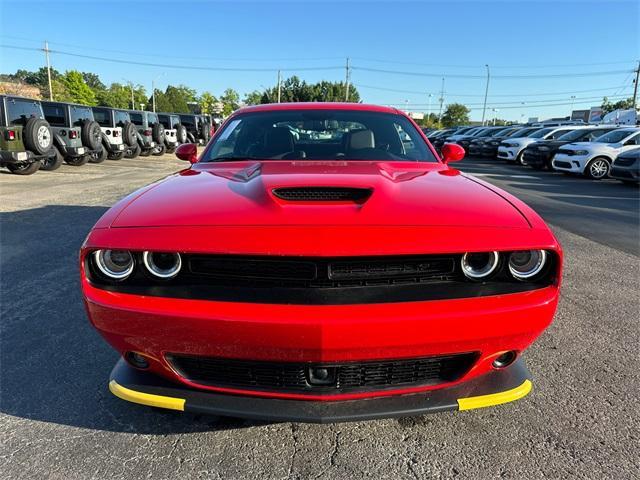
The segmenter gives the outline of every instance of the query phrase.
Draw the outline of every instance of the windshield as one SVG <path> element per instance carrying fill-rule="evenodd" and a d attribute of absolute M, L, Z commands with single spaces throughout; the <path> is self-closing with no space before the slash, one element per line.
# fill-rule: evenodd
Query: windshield
<path fill-rule="evenodd" d="M 158 117 L 156 113 L 147 113 L 147 121 L 148 125 L 152 125 L 158 123 Z"/>
<path fill-rule="evenodd" d="M 165 129 L 170 129 L 171 127 L 170 119 L 169 115 L 158 115 L 159 120 Z"/>
<path fill-rule="evenodd" d="M 438 162 L 413 124 L 404 116 L 392 113 L 352 110 L 310 109 L 242 113 L 227 122 L 202 161 L 216 161 L 249 159 L 320 160 L 374 160 Z"/>
<path fill-rule="evenodd" d="M 528 138 L 541 138 L 548 134 L 556 129 L 556 127 L 551 127 L 549 128 L 544 128 L 534 133 L 527 135 Z"/>
<path fill-rule="evenodd" d="M 615 130 L 601 136 L 594 140 L 595 142 L 602 143 L 616 143 L 620 142 L 630 135 L 636 133 L 640 130 L 636 130 L 618 129 L 620 130 Z"/>
<path fill-rule="evenodd" d="M 120 127 L 124 126 L 126 122 L 130 122 L 131 120 L 128 112 L 122 111 L 115 111 L 114 114 L 115 120 L 115 124 Z"/>
<path fill-rule="evenodd" d="M 196 121 L 194 116 L 190 115 L 180 115 L 180 119 L 182 124 L 186 127 L 195 127 L 195 123 Z"/>

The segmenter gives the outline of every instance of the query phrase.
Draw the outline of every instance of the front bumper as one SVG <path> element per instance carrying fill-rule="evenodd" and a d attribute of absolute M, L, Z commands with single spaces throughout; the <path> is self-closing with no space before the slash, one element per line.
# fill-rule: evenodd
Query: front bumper
<path fill-rule="evenodd" d="M 466 382 L 449 387 L 416 394 L 343 401 L 311 401 L 263 398 L 207 392 L 172 383 L 151 373 L 134 369 L 120 359 L 111 373 L 109 388 L 114 395 L 124 400 L 144 405 L 194 413 L 218 415 L 281 422 L 332 423 L 336 422 L 369 420 L 382 418 L 411 416 L 455 410 L 467 410 L 497 405 L 517 400 L 527 395 L 532 387 L 529 372 L 521 358 L 502 370 L 495 370 Z"/>
<path fill-rule="evenodd" d="M 521 149 L 517 147 L 511 147 L 499 146 L 497 152 L 497 157 L 504 160 L 509 161 L 515 161 L 515 160 Z"/>
<path fill-rule="evenodd" d="M 483 146 L 483 144 L 478 144 L 473 143 L 469 144 L 468 149 L 469 155 L 477 156 L 481 155 Z"/>
<path fill-rule="evenodd" d="M 583 174 L 586 165 L 590 159 L 588 156 L 576 155 L 568 155 L 560 153 L 556 153 L 553 158 L 551 164 L 554 170 Z"/>
<path fill-rule="evenodd" d="M 553 157 L 552 151 L 545 151 L 525 149 L 523 153 L 523 162 L 528 165 L 534 168 L 543 168 L 547 166 L 551 166 L 551 161 Z"/>
<path fill-rule="evenodd" d="M 481 155 L 483 156 L 490 157 L 494 157 L 497 155 L 498 149 L 498 145 L 484 144 L 481 149 Z"/>
<path fill-rule="evenodd" d="M 631 181 L 640 182 L 640 165 L 637 160 L 634 165 L 627 167 L 617 166 L 614 164 L 611 168 L 609 175 L 612 178 L 625 181 Z"/>

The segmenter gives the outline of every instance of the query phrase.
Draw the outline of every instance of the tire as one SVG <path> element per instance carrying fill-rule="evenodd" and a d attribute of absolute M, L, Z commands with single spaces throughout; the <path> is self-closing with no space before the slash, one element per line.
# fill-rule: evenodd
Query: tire
<path fill-rule="evenodd" d="M 37 118 L 30 118 L 25 125 L 23 132 L 23 141 L 27 150 L 31 151 L 39 155 L 44 155 L 48 153 L 53 145 L 53 138 L 51 128 L 47 121 Z"/>
<path fill-rule="evenodd" d="M 72 166 L 80 166 L 84 165 L 89 162 L 92 156 L 90 155 L 82 155 L 84 156 L 76 157 L 66 157 L 65 160 L 66 163 Z"/>
<path fill-rule="evenodd" d="M 11 173 L 18 175 L 31 175 L 38 171 L 41 166 L 40 160 L 35 162 L 31 163 L 7 164 L 7 167 Z"/>
<path fill-rule="evenodd" d="M 125 152 L 119 152 L 112 154 L 108 154 L 107 158 L 110 160 L 122 160 L 120 159 L 124 158 Z"/>
<path fill-rule="evenodd" d="M 154 156 L 160 156 L 165 154 L 166 150 L 167 150 L 165 145 L 163 144 L 161 144 L 158 151 L 153 153 Z"/>
<path fill-rule="evenodd" d="M 584 171 L 585 176 L 594 180 L 600 180 L 607 177 L 610 169 L 610 164 L 609 160 L 604 157 L 596 157 L 589 162 L 586 167 Z"/>
<path fill-rule="evenodd" d="M 187 138 L 189 143 L 197 143 L 196 139 L 195 138 L 191 132 L 187 132 Z"/>
<path fill-rule="evenodd" d="M 135 146 L 137 144 L 137 140 L 136 129 L 132 122 L 127 122 L 123 125 L 122 130 L 123 140 L 125 144 L 131 147 Z"/>
<path fill-rule="evenodd" d="M 182 124 L 178 123 L 175 127 L 176 131 L 176 136 L 178 143 L 183 144 L 183 143 L 187 143 L 188 140 L 186 128 Z"/>
<path fill-rule="evenodd" d="M 89 149 L 94 150 L 98 149 L 102 143 L 102 134 L 101 129 L 98 123 L 94 121 L 89 120 L 85 120 L 82 125 L 81 132 L 81 136 L 82 144 L 88 147 Z"/>
<path fill-rule="evenodd" d="M 155 123 L 152 128 L 152 138 L 156 143 L 164 145 L 165 137 L 164 127 L 163 125 L 159 123 Z"/>
<path fill-rule="evenodd" d="M 96 164 L 104 162 L 106 160 L 108 153 L 105 147 L 101 145 L 101 149 L 99 151 L 89 155 L 90 159 L 89 161 Z"/>
<path fill-rule="evenodd" d="M 522 151 L 518 153 L 515 160 L 515 164 L 522 166 L 524 166 L 523 159 L 523 151 Z"/>
<path fill-rule="evenodd" d="M 53 171 L 57 169 L 63 164 L 64 158 L 57 148 L 54 147 L 52 150 L 52 155 L 46 159 L 41 161 L 41 165 L 40 169 L 47 171 Z"/>
<path fill-rule="evenodd" d="M 133 159 L 139 156 L 141 152 L 141 147 L 136 142 L 135 146 L 132 147 L 125 152 L 125 158 Z"/>
<path fill-rule="evenodd" d="M 199 136 L 205 143 L 208 141 L 209 137 L 209 132 L 207 124 L 203 122 L 200 122 L 199 129 Z"/>
<path fill-rule="evenodd" d="M 139 156 L 143 157 L 147 157 L 151 155 L 151 151 L 153 150 L 147 149 L 145 150 L 141 150 L 139 154 Z"/>

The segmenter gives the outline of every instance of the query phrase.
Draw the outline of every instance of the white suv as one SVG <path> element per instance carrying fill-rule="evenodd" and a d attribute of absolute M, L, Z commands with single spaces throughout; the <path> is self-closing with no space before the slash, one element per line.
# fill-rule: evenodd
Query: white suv
<path fill-rule="evenodd" d="M 583 126 L 555 126 L 540 129 L 528 134 L 526 137 L 508 138 L 503 141 L 498 148 L 497 157 L 508 162 L 515 162 L 523 166 L 522 158 L 525 147 L 532 143 L 541 140 L 553 140 L 570 131 L 585 127 Z"/>
<path fill-rule="evenodd" d="M 559 171 L 582 174 L 593 179 L 604 179 L 608 174 L 612 163 L 619 154 L 640 145 L 640 128 L 630 128 L 618 128 L 597 138 L 591 142 L 578 142 L 565 145 L 558 150 L 552 161 L 553 168 Z"/>

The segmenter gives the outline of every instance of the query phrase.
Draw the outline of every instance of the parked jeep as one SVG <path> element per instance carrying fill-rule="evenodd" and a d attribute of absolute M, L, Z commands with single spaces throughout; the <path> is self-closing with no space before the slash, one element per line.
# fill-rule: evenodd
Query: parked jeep
<path fill-rule="evenodd" d="M 180 120 L 187 130 L 187 138 L 190 143 L 205 144 L 210 139 L 210 127 L 207 122 L 205 116 L 192 114 L 180 114 Z"/>
<path fill-rule="evenodd" d="M 138 135 L 138 143 L 141 149 L 140 156 L 149 156 L 150 154 L 161 155 L 166 151 L 166 147 L 164 143 L 164 126 L 159 122 L 157 114 L 153 112 L 141 111 L 129 111 L 130 119 L 136 127 Z"/>
<path fill-rule="evenodd" d="M 125 145 L 125 158 L 135 158 L 140 155 L 142 149 L 139 142 L 139 134 L 136 126 L 132 121 L 129 112 L 130 111 L 114 109 L 114 121 L 116 126 L 122 128 L 123 136 L 123 142 Z"/>
<path fill-rule="evenodd" d="M 123 136 L 123 127 L 117 125 L 116 118 L 116 111 L 108 107 L 92 107 L 93 113 L 96 122 L 101 126 L 101 139 L 103 155 L 106 155 L 108 159 L 117 160 L 122 159 L 126 152 L 126 147 Z M 135 132 L 135 127 L 129 122 L 130 129 L 129 134 L 133 139 L 130 143 L 136 143 Z"/>
<path fill-rule="evenodd" d="M 178 114 L 158 113 L 159 122 L 164 126 L 165 132 L 165 143 L 168 153 L 173 153 L 178 145 L 188 142 L 186 129 L 180 122 L 180 118 Z"/>
<path fill-rule="evenodd" d="M 41 167 L 41 163 L 52 155 L 53 138 L 51 128 L 45 119 L 40 101 L 36 100 L 13 96 L 0 95 L 0 166 L 7 167 L 12 173 L 22 175 L 29 175 L 34 173 Z"/>
<path fill-rule="evenodd" d="M 103 162 L 105 158 L 101 156 L 102 149 L 101 144 L 101 131 L 98 123 L 94 121 L 92 109 L 88 106 L 57 102 L 42 101 L 42 105 L 45 117 L 51 126 L 54 142 L 55 154 L 42 164 L 44 170 L 53 170 L 59 167 L 63 160 L 69 165 L 80 166 L 90 161 L 97 163 Z"/>

